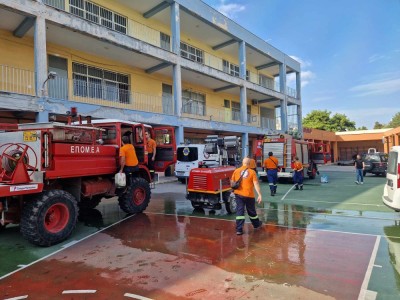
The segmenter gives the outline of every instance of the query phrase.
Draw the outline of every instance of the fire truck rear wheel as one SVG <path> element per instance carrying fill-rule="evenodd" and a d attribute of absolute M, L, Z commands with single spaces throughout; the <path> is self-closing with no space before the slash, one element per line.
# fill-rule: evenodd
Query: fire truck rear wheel
<path fill-rule="evenodd" d="M 50 190 L 42 193 L 29 200 L 23 209 L 20 226 L 22 235 L 30 242 L 39 246 L 50 246 L 61 242 L 70 236 L 77 223 L 78 209 L 75 198 L 69 193 L 62 190 Z"/>
<path fill-rule="evenodd" d="M 126 192 L 122 195 L 118 199 L 120 207 L 123 211 L 130 214 L 143 212 L 147 207 L 150 201 L 151 192 L 149 184 L 145 179 L 141 178 L 134 178 L 132 181 L 132 185 L 127 187 Z"/>

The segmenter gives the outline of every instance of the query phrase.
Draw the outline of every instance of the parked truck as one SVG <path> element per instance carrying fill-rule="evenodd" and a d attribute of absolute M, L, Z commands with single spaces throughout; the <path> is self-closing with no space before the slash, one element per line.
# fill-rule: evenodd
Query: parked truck
<path fill-rule="evenodd" d="M 84 122 L 80 117 L 78 122 L 65 124 L 61 123 L 0 124 L 0 228 L 10 224 L 19 224 L 22 235 L 31 243 L 41 246 L 48 246 L 56 244 L 68 238 L 76 225 L 79 208 L 95 208 L 102 199 L 117 196 L 119 205 L 123 211 L 130 214 L 143 212 L 147 207 L 151 196 L 151 188 L 154 187 L 147 165 L 147 146 L 144 130 L 150 131 L 157 142 L 157 151 L 154 170 L 161 172 L 176 162 L 176 150 L 173 127 L 153 127 L 138 123 L 116 120 L 99 120 L 91 122 L 90 117 Z M 123 134 L 128 136 L 135 147 L 139 162 L 139 169 L 131 185 L 123 188 L 117 188 L 114 181 L 114 176 L 119 170 L 119 150 Z"/>
<path fill-rule="evenodd" d="M 305 171 L 310 179 L 314 179 L 318 171 L 316 163 L 311 160 L 311 143 L 301 139 L 297 139 L 288 134 L 275 134 L 273 135 L 265 135 L 258 144 L 261 146 L 262 162 L 268 157 L 268 153 L 272 152 L 274 156 L 278 159 L 278 178 L 286 178 L 291 179 L 293 176 L 293 166 L 294 158 L 297 156 L 302 163 Z M 266 171 L 260 171 L 259 176 L 260 180 L 266 182 L 268 180 Z"/>
<path fill-rule="evenodd" d="M 205 167 L 195 168 L 191 169 L 187 186 L 186 198 L 191 201 L 193 208 L 198 208 L 221 209 L 224 203 L 226 210 L 229 214 L 236 212 L 236 202 L 230 184 L 230 179 L 235 169 L 240 162 L 241 156 L 241 147 L 240 138 L 233 136 L 220 137 L 213 135 L 206 138 L 205 153 L 212 155 L 218 155 L 218 165 L 211 167 L 203 168 Z"/>

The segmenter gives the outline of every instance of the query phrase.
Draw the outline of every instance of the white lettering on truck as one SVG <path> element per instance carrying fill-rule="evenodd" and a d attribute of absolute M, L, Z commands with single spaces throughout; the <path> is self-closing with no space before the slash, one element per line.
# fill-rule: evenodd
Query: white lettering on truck
<path fill-rule="evenodd" d="M 87 154 L 85 153 L 91 154 L 100 153 L 100 150 L 98 146 L 71 146 L 70 151 L 73 154 Z"/>

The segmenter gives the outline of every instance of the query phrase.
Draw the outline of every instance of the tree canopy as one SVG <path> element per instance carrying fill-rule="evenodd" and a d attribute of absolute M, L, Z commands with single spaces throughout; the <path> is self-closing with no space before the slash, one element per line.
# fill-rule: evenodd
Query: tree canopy
<path fill-rule="evenodd" d="M 336 113 L 331 118 L 331 112 L 326 110 L 313 110 L 303 118 L 303 127 L 310 128 L 318 129 L 335 132 L 340 131 L 351 131 L 356 130 L 355 122 L 349 120 L 347 116 L 343 114 Z"/>
<path fill-rule="evenodd" d="M 386 127 L 389 128 L 393 128 L 400 127 L 400 112 L 397 112 L 392 118 L 390 122 L 388 123 Z"/>

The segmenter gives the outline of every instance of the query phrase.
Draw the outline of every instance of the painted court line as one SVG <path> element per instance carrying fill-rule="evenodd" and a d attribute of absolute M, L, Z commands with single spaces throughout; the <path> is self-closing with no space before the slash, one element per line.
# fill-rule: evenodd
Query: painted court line
<path fill-rule="evenodd" d="M 92 294 L 96 293 L 97 290 L 65 290 L 61 293 L 64 294 Z"/>
<path fill-rule="evenodd" d="M 400 219 L 398 218 L 393 218 L 373 217 L 369 217 L 357 215 L 336 214 L 325 213 L 319 212 L 312 212 L 302 211 L 303 214 L 308 214 L 324 216 L 331 217 L 335 217 L 354 218 L 364 219 L 377 220 L 384 220 L 395 221 Z M 263 208 L 258 208 L 256 209 L 263 210 L 275 210 L 279 212 L 281 211 L 285 212 L 286 210 L 279 209 Z M 275 202 L 273 203 L 277 203 L 279 202 Z"/>
<path fill-rule="evenodd" d="M 382 207 L 386 207 L 385 205 L 377 204 L 356 203 L 352 202 L 344 202 L 346 203 L 341 202 L 329 201 L 315 200 L 311 200 L 293 199 L 287 199 L 290 201 L 309 202 L 325 203 L 330 204 L 334 204 L 353 205 L 365 206 Z M 293 187 L 284 195 L 285 198 L 288 193 Z M 283 200 L 284 198 L 280 199 Z"/>
<path fill-rule="evenodd" d="M 41 258 L 26 265 L 25 265 L 19 269 L 13 271 L 5 275 L 0 277 L 0 281 L 1 280 L 28 267 L 48 258 L 49 257 L 67 249 L 64 244 L 60 249 L 49 254 Z M 134 216 L 135 215 L 130 215 L 132 216 L 127 217 L 116 222 L 112 224 L 81 239 L 77 241 L 73 241 L 73 245 L 74 245 L 87 239 L 105 230 Z"/>
<path fill-rule="evenodd" d="M 130 298 L 141 300 L 154 300 L 150 298 L 149 298 L 134 294 L 126 293 L 125 292 L 124 296 Z"/>
<path fill-rule="evenodd" d="M 25 296 L 19 296 L 11 298 L 7 298 L 3 300 L 14 300 L 27 299 L 28 297 L 28 295 L 23 295 Z"/>
<path fill-rule="evenodd" d="M 284 200 L 289 193 L 295 186 L 294 184 L 286 193 L 281 199 L 282 200 Z"/>
<path fill-rule="evenodd" d="M 376 239 L 375 245 L 371 255 L 370 261 L 363 281 L 358 299 L 359 300 L 365 300 L 367 292 L 368 284 L 370 280 L 372 272 L 374 266 L 374 262 L 376 258 L 380 242 L 380 236 L 377 236 Z"/>

